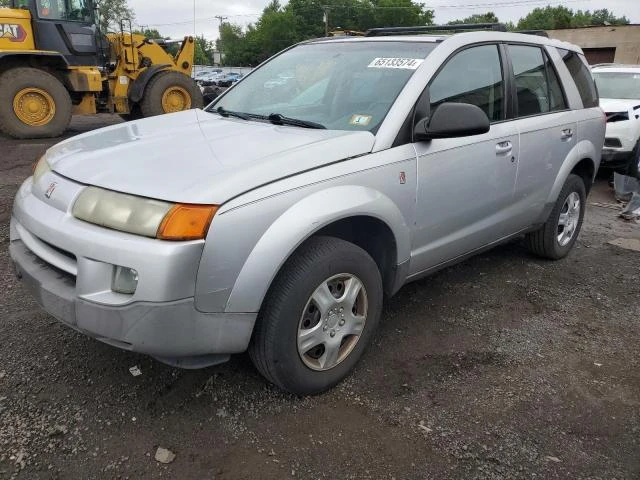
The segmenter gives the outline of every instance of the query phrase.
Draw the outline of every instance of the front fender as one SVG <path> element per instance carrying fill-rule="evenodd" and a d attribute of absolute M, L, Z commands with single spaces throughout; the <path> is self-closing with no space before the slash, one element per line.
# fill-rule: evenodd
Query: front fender
<path fill-rule="evenodd" d="M 169 68 L 171 65 L 167 64 L 151 65 L 150 67 L 140 73 L 130 87 L 128 96 L 132 103 L 139 103 L 143 98 L 146 87 L 149 82 L 156 74 Z"/>
<path fill-rule="evenodd" d="M 368 216 L 381 220 L 391 229 L 396 241 L 398 265 L 409 259 L 411 247 L 409 229 L 404 217 L 396 205 L 386 196 L 378 191 L 367 187 L 346 185 L 333 187 L 313 193 L 293 205 L 275 220 L 265 232 L 250 253 L 237 278 L 227 302 L 226 312 L 258 312 L 271 283 L 285 262 L 302 243 L 316 232 L 336 221 L 355 216 Z"/>

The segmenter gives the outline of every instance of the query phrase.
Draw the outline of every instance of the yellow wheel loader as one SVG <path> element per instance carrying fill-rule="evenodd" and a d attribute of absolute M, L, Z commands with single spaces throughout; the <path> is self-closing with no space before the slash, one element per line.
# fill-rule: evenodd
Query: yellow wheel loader
<path fill-rule="evenodd" d="M 13 138 L 39 138 L 59 136 L 65 131 L 73 114 L 117 113 L 127 120 L 203 107 L 202 93 L 191 77 L 195 46 L 193 37 L 186 37 L 176 55 L 170 55 L 157 42 L 132 33 L 130 21 L 127 33 L 122 23 L 119 32 L 102 34 L 96 18 L 93 0 L 12 0 L 12 8 L 0 8 L 0 130 Z"/>

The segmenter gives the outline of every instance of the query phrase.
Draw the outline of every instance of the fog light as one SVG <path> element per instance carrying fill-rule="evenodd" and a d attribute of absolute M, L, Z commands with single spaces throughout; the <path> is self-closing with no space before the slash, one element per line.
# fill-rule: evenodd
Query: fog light
<path fill-rule="evenodd" d="M 112 291 L 125 294 L 133 294 L 136 290 L 138 282 L 138 272 L 134 269 L 120 266 L 116 266 L 114 272 L 112 282 Z"/>

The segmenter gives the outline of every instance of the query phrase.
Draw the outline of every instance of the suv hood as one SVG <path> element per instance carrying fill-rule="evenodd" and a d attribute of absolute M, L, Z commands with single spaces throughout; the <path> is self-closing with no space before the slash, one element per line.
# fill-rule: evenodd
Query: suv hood
<path fill-rule="evenodd" d="M 637 107 L 636 113 L 640 114 L 640 99 L 614 99 L 600 98 L 600 106 L 605 112 L 609 113 L 622 112 L 626 112 Z"/>
<path fill-rule="evenodd" d="M 352 157 L 368 153 L 372 150 L 375 138 L 370 132 L 357 132 L 301 128 L 228 118 L 198 110 L 191 110 L 117 125 L 80 135 L 64 141 L 47 150 L 47 161 L 54 171 L 72 180 L 117 191 L 174 202 L 220 204 L 246 191 L 288 176 Z"/>

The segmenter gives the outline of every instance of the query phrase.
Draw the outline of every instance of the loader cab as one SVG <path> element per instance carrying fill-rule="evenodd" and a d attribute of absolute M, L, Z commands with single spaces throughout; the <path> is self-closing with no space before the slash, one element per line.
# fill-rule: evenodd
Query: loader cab
<path fill-rule="evenodd" d="M 71 66 L 98 66 L 98 39 L 96 31 L 95 10 L 93 0 L 12 0 L 13 8 L 29 9 L 32 17 L 32 25 L 34 33 L 35 45 L 38 50 L 54 51 L 62 54 Z"/>

